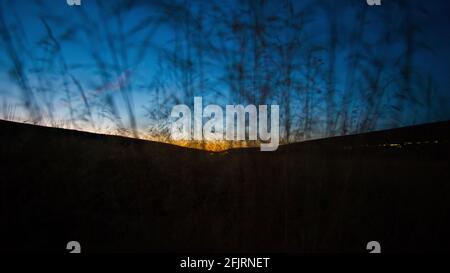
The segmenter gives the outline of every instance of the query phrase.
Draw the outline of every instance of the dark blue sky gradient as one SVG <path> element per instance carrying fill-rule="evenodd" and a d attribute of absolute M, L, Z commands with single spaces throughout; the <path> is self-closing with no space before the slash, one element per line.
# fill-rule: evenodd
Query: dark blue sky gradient
<path fill-rule="evenodd" d="M 382 7 L 369 7 L 365 0 L 341 1 L 327 0 L 293 1 L 292 9 L 304 18 L 305 27 L 297 33 L 291 29 L 281 27 L 281 22 L 290 16 L 284 1 L 209 1 L 105 1 L 83 0 L 80 7 L 69 7 L 64 0 L 0 0 L 1 27 L 3 34 L 0 43 L 0 104 L 4 108 L 14 104 L 16 113 L 14 119 L 29 121 L 39 117 L 30 117 L 30 101 L 38 110 L 41 119 L 52 120 L 51 125 L 58 126 L 58 119 L 73 128 L 91 130 L 137 130 L 139 134 L 164 134 L 170 109 L 177 103 L 192 103 L 194 94 L 203 96 L 206 103 L 224 104 L 277 103 L 283 109 L 289 108 L 289 112 L 282 110 L 282 120 L 289 114 L 292 140 L 366 131 L 450 119 L 450 34 L 449 1 L 443 0 L 382 1 Z M 285 100 L 281 77 L 283 60 L 276 47 L 261 49 L 260 64 L 255 68 L 252 35 L 246 36 L 246 51 L 239 49 L 236 37 L 225 22 L 233 18 L 244 25 L 252 23 L 248 10 L 260 6 L 266 22 L 264 40 L 272 44 L 285 41 L 297 35 L 301 45 L 293 56 L 295 67 L 290 75 L 296 84 Z M 406 65 L 405 26 L 406 10 L 410 11 L 414 36 L 410 78 L 411 90 L 401 103 L 401 110 L 395 101 L 405 84 L 402 77 L 402 67 Z M 233 73 L 228 66 L 241 57 L 243 62 L 248 63 L 243 81 L 248 91 L 255 78 L 262 81 L 248 98 L 239 94 L 227 78 Z M 315 88 L 305 92 L 307 72 L 306 68 L 308 48 L 317 48 L 314 58 L 322 63 L 314 75 Z M 190 34 L 191 40 L 187 43 L 183 9 L 201 21 L 204 33 L 200 35 Z M 387 88 L 371 97 L 370 80 L 376 78 L 376 57 L 381 56 L 378 60 L 384 65 L 379 83 Z M 361 43 L 351 41 L 351 33 L 357 29 L 357 14 L 363 10 L 367 13 Z M 334 62 L 330 56 L 330 20 L 334 16 L 337 35 Z M 348 84 L 351 53 L 363 55 L 353 72 L 352 85 Z M 29 90 L 24 90 L 17 78 L 18 61 L 29 84 Z M 350 129 L 341 130 L 344 108 L 352 115 Z M 194 71 L 184 74 L 179 64 L 189 59 Z M 327 100 L 330 76 L 333 80 L 332 108 Z M 304 103 L 308 94 L 313 117 L 307 118 Z M 383 45 L 382 40 L 391 27 L 391 40 Z M 219 44 L 229 51 L 228 59 L 221 55 Z M 342 106 L 346 94 L 352 99 L 348 106 Z M 267 86 L 271 90 L 263 97 L 260 90 Z M 380 18 L 391 18 L 392 24 L 383 23 Z M 10 46 L 21 61 L 12 57 Z M 190 87 L 186 87 L 186 75 L 190 78 Z M 220 15 L 225 19 L 223 25 L 218 23 Z M 221 41 L 220 35 L 231 36 Z M 80 86 L 85 92 L 84 96 L 78 90 Z M 329 74 L 332 62 L 335 69 Z M 252 101 L 251 96 L 263 99 Z M 373 112 L 365 110 L 373 106 Z M 2 118 L 13 119 L 4 114 Z"/>

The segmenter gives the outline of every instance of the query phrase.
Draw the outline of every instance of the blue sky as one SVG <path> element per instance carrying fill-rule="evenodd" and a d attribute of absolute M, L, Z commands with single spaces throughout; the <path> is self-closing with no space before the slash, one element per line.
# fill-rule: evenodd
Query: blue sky
<path fill-rule="evenodd" d="M 297 32 L 276 25 L 288 19 L 299 24 L 299 18 L 291 18 L 285 1 L 119 1 L 105 1 L 83 0 L 80 7 L 68 6 L 64 0 L 1 0 L 1 15 L 13 38 L 11 43 L 20 57 L 24 71 L 36 99 L 36 103 L 47 118 L 50 112 L 59 120 L 71 120 L 79 130 L 87 125 L 132 128 L 130 113 L 134 114 L 139 131 L 151 130 L 166 123 L 165 116 L 175 103 L 192 103 L 194 95 L 203 95 L 208 103 L 222 104 L 255 103 L 238 97 L 228 77 L 233 72 L 227 65 L 235 64 L 237 58 L 245 62 L 244 89 L 260 97 L 260 88 L 270 84 L 270 91 L 263 103 L 276 103 L 289 108 L 292 122 L 298 133 L 306 121 L 304 105 L 305 96 L 306 54 L 308 47 L 320 48 L 315 58 L 323 62 L 316 75 L 316 89 L 311 89 L 314 118 L 313 135 L 321 137 L 327 120 L 325 94 L 328 86 L 330 63 L 334 63 L 332 100 L 335 105 L 332 115 L 336 115 L 337 126 L 349 71 L 349 57 L 353 50 L 366 55 L 367 60 L 383 51 L 384 69 L 379 83 L 387 84 L 391 77 L 397 77 L 396 81 L 401 82 L 401 68 L 405 62 L 401 56 L 405 49 L 402 30 L 405 2 L 409 5 L 413 20 L 415 36 L 412 79 L 416 103 L 408 99 L 402 106 L 402 122 L 392 125 L 389 107 L 395 95 L 396 87 L 387 87 L 378 97 L 377 120 L 369 130 L 450 119 L 450 92 L 446 92 L 450 84 L 448 75 L 450 70 L 449 2 L 444 0 L 420 1 L 383 1 L 382 7 L 368 7 L 364 0 L 342 1 L 312 0 L 292 2 L 293 13 L 303 11 L 305 26 Z M 17 105 L 21 114 L 28 115 L 23 102 L 24 92 L 11 74 L 15 68 L 4 37 L 0 44 L 4 49 L 0 56 L 0 102 L 4 105 Z M 276 45 L 266 44 L 296 36 L 300 43 L 299 48 L 292 58 L 295 67 L 290 75 L 297 84 L 288 94 L 289 100 L 282 100 L 284 90 L 277 77 L 283 77 L 280 68 L 271 65 L 282 63 L 282 55 L 278 54 Z M 367 113 L 360 109 L 366 107 L 368 82 L 364 82 L 364 74 L 376 73 L 374 68 L 361 59 L 354 78 L 355 86 L 349 92 L 353 100 L 351 112 L 356 112 L 355 124 Z M 255 42 L 250 30 L 242 34 L 231 33 L 227 20 L 251 25 L 254 14 L 264 17 L 265 27 L 258 62 L 254 62 Z M 350 36 L 357 26 L 356 15 L 364 9 L 367 14 L 362 42 L 356 48 L 351 46 Z M 198 38 L 193 30 L 187 43 L 185 14 L 201 22 L 203 32 Z M 330 58 L 330 13 L 336 16 L 337 41 L 334 62 Z M 86 99 L 91 108 L 91 118 L 87 117 L 86 104 L 71 77 L 75 77 L 86 92 Z M 432 77 L 432 105 L 424 103 L 426 82 Z M 377 45 L 390 26 L 394 40 L 378 49 Z M 188 59 L 193 68 L 191 72 L 183 74 L 180 65 Z M 59 45 L 57 52 L 50 52 L 55 45 L 46 28 L 45 22 Z M 392 25 L 384 25 L 378 20 L 390 16 L 393 21 Z M 95 59 L 95 53 L 105 66 L 103 72 Z M 221 44 L 235 56 L 220 51 Z M 239 38 L 244 45 L 245 49 L 239 48 Z M 190 31 L 198 26 L 191 22 Z M 69 68 L 62 72 L 63 62 Z M 218 16 L 223 16 L 223 24 L 218 21 Z M 206 50 L 199 50 L 199 42 Z M 255 79 L 260 80 L 260 84 L 254 85 Z M 364 43 L 368 44 L 368 50 L 364 50 Z M 251 86 L 257 86 L 256 90 L 249 90 Z M 119 12 L 115 13 L 114 7 L 119 7 Z M 356 124 L 353 132 L 361 127 Z"/>

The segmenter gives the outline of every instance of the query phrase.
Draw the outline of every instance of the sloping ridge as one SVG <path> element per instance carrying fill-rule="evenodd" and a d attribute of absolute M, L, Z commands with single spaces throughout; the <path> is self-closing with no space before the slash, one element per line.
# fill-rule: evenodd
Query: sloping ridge
<path fill-rule="evenodd" d="M 447 165 L 450 159 L 449 126 L 447 122 L 344 137 L 326 139 L 282 146 L 277 152 L 261 152 L 257 149 L 240 149 L 222 153 L 213 153 L 160 143 L 0 121 L 0 251 L 64 251 L 68 241 L 80 241 L 84 252 L 126 251 L 190 252 L 366 252 L 366 243 L 373 240 L 381 241 L 383 252 L 426 252 L 447 251 L 450 244 L 450 182 L 450 171 Z M 429 142 L 412 148 L 377 148 L 381 143 Z"/>
<path fill-rule="evenodd" d="M 351 135 L 331 137 L 304 141 L 280 146 L 280 150 L 285 151 L 306 145 L 316 145 L 325 146 L 329 148 L 356 147 L 389 144 L 403 144 L 408 143 L 412 145 L 417 144 L 440 142 L 450 142 L 450 121 L 443 121 L 434 123 L 410 126 L 398 128 Z M 162 149 L 166 148 L 178 150 L 191 149 L 185 147 L 164 143 L 120 136 L 100 134 L 82 131 L 41 126 L 15 122 L 0 120 L 0 136 L 6 138 L 13 138 L 18 134 L 23 133 L 49 137 L 59 135 L 79 137 L 96 140 L 103 140 L 108 139 L 118 143 L 132 142 L 136 143 L 154 145 Z M 244 150 L 260 150 L 257 148 L 244 148 Z M 240 150 L 237 148 L 231 150 Z"/>

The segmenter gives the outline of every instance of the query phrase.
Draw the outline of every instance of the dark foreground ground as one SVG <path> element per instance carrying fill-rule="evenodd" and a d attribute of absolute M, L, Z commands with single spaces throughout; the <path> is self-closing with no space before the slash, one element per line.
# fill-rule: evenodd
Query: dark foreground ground
<path fill-rule="evenodd" d="M 25 125 L 0 121 L 0 251 L 65 251 L 67 241 L 77 240 L 81 243 L 83 252 L 113 251 L 192 252 L 364 252 L 368 241 L 380 241 L 383 252 L 424 252 L 447 251 L 450 247 L 450 122 L 361 135 L 323 140 L 285 146 L 273 153 L 263 153 L 256 149 L 235 150 L 223 153 L 213 153 L 130 139 Z"/>

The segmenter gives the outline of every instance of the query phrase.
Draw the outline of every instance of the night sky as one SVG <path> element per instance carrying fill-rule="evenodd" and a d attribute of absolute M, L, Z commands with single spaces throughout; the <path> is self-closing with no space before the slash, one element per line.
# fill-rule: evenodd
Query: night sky
<path fill-rule="evenodd" d="M 36 124 L 162 140 L 168 140 L 169 115 L 172 106 L 181 103 L 192 105 L 194 96 L 203 96 L 205 104 L 280 104 L 282 139 L 292 142 L 312 138 L 363 132 L 450 119 L 450 67 L 449 2 L 444 0 L 414 1 L 383 0 L 380 7 L 369 7 L 364 0 L 343 1 L 325 0 L 295 1 L 105 1 L 81 0 L 81 6 L 68 6 L 65 0 L 0 0 L 0 118 Z"/>

